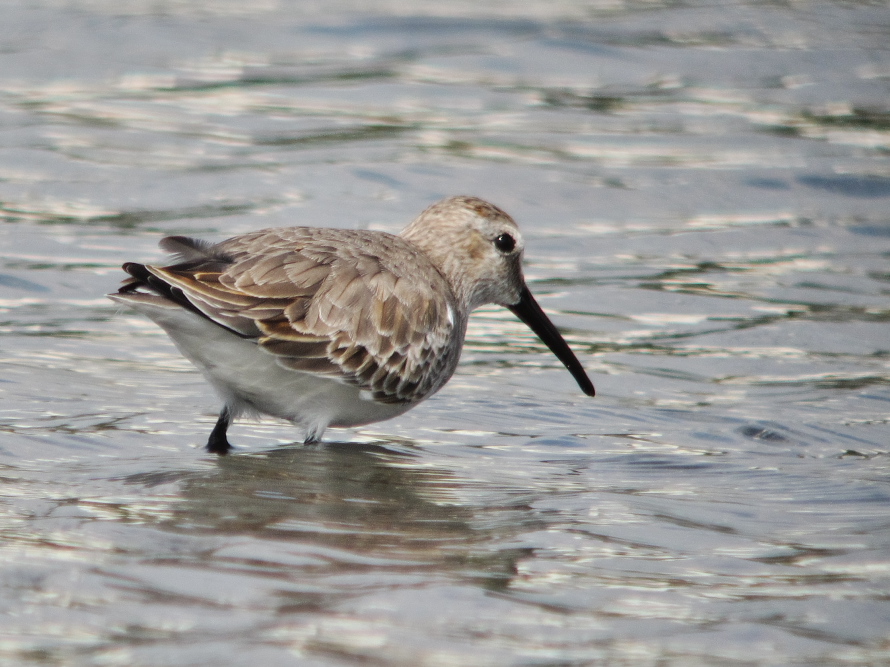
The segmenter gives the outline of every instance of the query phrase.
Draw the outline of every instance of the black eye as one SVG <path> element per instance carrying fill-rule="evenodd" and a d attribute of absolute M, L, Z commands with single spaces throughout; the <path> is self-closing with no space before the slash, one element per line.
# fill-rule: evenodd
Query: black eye
<path fill-rule="evenodd" d="M 504 233 L 494 239 L 494 245 L 500 252 L 505 253 L 512 252 L 516 244 L 515 240 L 511 235 Z"/>

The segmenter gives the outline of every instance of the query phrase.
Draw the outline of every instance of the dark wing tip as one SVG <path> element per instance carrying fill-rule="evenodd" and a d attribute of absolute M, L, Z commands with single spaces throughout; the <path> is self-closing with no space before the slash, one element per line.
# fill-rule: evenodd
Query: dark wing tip
<path fill-rule="evenodd" d="M 151 274 L 145 265 L 132 262 L 127 262 L 122 265 L 122 269 L 133 277 L 142 280 L 147 280 Z"/>
<path fill-rule="evenodd" d="M 145 288 L 156 294 L 167 298 L 181 306 L 200 314 L 199 310 L 187 299 L 180 289 L 166 282 L 153 273 L 147 265 L 131 262 L 122 264 L 122 269 L 131 276 L 119 289 L 118 293 L 122 294 L 134 291 L 140 288 Z"/>
<path fill-rule="evenodd" d="M 125 294 L 136 290 L 139 288 L 147 285 L 151 275 L 149 271 L 145 265 L 131 262 L 127 262 L 122 265 L 122 269 L 131 276 L 124 280 L 118 291 L 119 294 Z"/>

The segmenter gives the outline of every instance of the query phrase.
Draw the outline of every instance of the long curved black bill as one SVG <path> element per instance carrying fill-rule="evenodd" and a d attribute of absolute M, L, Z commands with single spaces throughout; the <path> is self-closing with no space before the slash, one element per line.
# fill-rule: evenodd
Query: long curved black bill
<path fill-rule="evenodd" d="M 595 396 L 595 389 L 580 362 L 556 328 L 543 311 L 532 295 L 527 286 L 523 286 L 519 302 L 506 306 L 539 337 L 570 372 L 584 393 L 589 396 Z"/>

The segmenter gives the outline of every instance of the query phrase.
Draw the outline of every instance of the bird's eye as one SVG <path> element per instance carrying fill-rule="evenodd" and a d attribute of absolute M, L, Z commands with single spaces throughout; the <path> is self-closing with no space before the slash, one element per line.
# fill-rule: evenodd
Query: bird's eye
<path fill-rule="evenodd" d="M 494 239 L 494 245 L 499 251 L 506 254 L 514 250 L 516 243 L 514 238 L 509 234 L 503 233 Z"/>

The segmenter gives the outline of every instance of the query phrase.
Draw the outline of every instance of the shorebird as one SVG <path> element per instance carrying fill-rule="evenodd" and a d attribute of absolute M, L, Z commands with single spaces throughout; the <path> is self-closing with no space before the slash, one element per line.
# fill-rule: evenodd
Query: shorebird
<path fill-rule="evenodd" d="M 184 356 L 198 367 L 225 403 L 206 444 L 208 451 L 223 455 L 231 449 L 226 431 L 238 415 L 263 413 L 288 420 L 305 429 L 307 443 L 319 440 L 326 428 L 359 426 L 398 416 L 437 392 L 455 372 L 464 340 L 469 312 L 486 303 L 502 304 L 531 328 L 566 367 L 586 395 L 594 396 L 594 388 L 582 365 L 528 290 L 520 267 L 525 244 L 513 219 L 504 211 L 478 197 L 450 197 L 429 207 L 398 235 L 375 231 L 301 227 L 259 230 L 216 243 L 179 236 L 164 237 L 159 246 L 176 257 L 168 267 L 125 262 L 123 268 L 130 276 L 111 298 L 147 316 L 165 330 Z"/>

